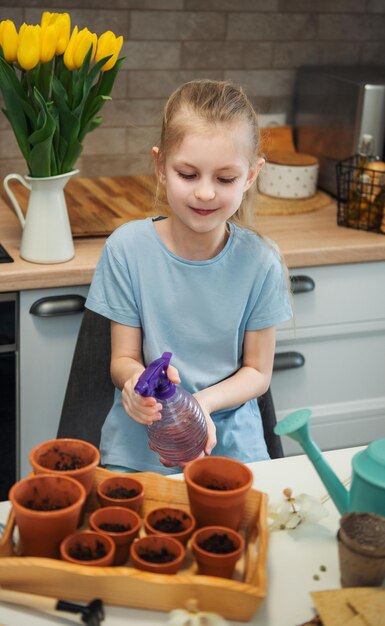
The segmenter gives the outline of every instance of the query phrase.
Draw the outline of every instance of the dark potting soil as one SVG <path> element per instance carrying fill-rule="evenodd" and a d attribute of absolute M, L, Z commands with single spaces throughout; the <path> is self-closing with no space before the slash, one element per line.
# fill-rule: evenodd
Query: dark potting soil
<path fill-rule="evenodd" d="M 30 500 L 25 503 L 26 508 L 37 511 L 52 511 L 64 509 L 71 505 L 71 501 L 64 504 L 60 503 L 60 504 L 53 502 L 48 499 L 44 499 L 46 500 L 41 500 L 37 501 L 33 500 Z"/>
<path fill-rule="evenodd" d="M 169 516 L 165 516 L 164 518 L 160 519 L 154 524 L 154 528 L 160 532 L 169 533 L 179 533 L 184 531 L 185 527 L 182 520 L 175 517 Z M 187 518 L 187 516 L 184 517 Z"/>
<path fill-rule="evenodd" d="M 69 555 L 73 558 L 82 561 L 87 561 L 98 560 L 106 555 L 106 549 L 102 542 L 97 541 L 94 550 L 89 546 L 85 544 L 78 542 L 69 550 Z"/>
<path fill-rule="evenodd" d="M 214 533 L 214 534 L 208 537 L 203 541 L 197 544 L 203 549 L 208 552 L 218 554 L 227 554 L 235 551 L 236 547 L 233 541 L 225 534 Z"/>
<path fill-rule="evenodd" d="M 128 489 L 124 487 L 115 487 L 106 492 L 106 495 L 111 498 L 116 499 L 128 499 L 133 498 L 139 495 L 139 491 L 135 489 Z"/>
<path fill-rule="evenodd" d="M 218 491 L 228 491 L 233 489 L 234 487 L 226 483 L 211 483 L 203 486 L 208 489 Z"/>
<path fill-rule="evenodd" d="M 64 452 L 58 448 L 52 448 L 42 456 L 39 460 L 40 464 L 51 469 L 55 470 L 58 472 L 68 472 L 68 470 L 79 469 L 87 464 L 85 460 L 76 454 L 69 454 L 68 452 Z M 53 452 L 57 457 L 54 463 L 48 461 L 52 456 Z M 45 457 L 49 457 L 46 460 Z"/>
<path fill-rule="evenodd" d="M 129 524 L 123 525 L 125 524 L 113 523 L 103 523 L 99 525 L 99 529 L 109 532 L 122 533 L 127 531 L 131 529 L 131 527 Z"/>
<path fill-rule="evenodd" d="M 139 555 L 141 559 L 147 562 L 163 564 L 161 563 L 167 563 L 175 560 L 176 556 L 175 554 L 169 552 L 166 548 L 162 548 L 162 549 L 158 551 L 152 550 L 147 550 L 143 552 Z"/>
<path fill-rule="evenodd" d="M 75 454 L 69 454 L 61 451 L 55 448 L 54 451 L 59 457 L 57 461 L 54 464 L 52 468 L 57 471 L 64 471 L 80 469 L 86 465 L 86 463 L 83 458 L 80 457 Z"/>

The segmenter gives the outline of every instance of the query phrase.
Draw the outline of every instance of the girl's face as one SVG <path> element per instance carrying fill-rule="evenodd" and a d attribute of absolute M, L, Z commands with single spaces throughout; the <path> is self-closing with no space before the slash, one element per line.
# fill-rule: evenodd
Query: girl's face
<path fill-rule="evenodd" d="M 161 183 L 165 184 L 169 204 L 172 210 L 174 220 L 182 222 L 184 226 L 197 233 L 206 233 L 223 228 L 226 222 L 239 208 L 244 193 L 252 184 L 264 162 L 261 158 L 254 167 L 250 167 L 249 158 L 250 149 L 248 129 L 245 123 L 232 126 L 223 124 L 198 133 L 187 133 L 179 145 L 174 148 L 166 155 L 165 163 L 157 162 L 159 178 Z M 154 156 L 157 160 L 157 149 L 154 149 Z"/>

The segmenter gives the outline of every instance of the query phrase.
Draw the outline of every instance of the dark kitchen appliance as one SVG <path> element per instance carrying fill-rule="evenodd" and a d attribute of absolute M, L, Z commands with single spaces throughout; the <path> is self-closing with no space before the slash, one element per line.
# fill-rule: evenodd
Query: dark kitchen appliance
<path fill-rule="evenodd" d="M 362 134 L 372 134 L 374 153 L 383 160 L 385 159 L 385 67 L 349 66 L 345 67 L 331 66 L 301 67 L 298 72 L 295 96 L 295 117 L 294 121 L 296 146 L 298 151 L 316 156 L 320 163 L 318 186 L 336 196 L 337 192 L 336 166 L 339 161 L 349 158 L 356 153 Z"/>
<path fill-rule="evenodd" d="M 18 425 L 17 360 L 18 356 L 17 335 L 17 293 L 2 293 L 0 297 L 0 385 L 1 389 L 0 398 L 0 500 L 7 500 L 9 488 L 17 480 Z"/>

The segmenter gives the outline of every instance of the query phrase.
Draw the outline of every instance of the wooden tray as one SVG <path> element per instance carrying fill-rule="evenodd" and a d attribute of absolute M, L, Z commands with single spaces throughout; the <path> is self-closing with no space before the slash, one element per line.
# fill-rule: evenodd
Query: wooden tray
<path fill-rule="evenodd" d="M 107 604 L 163 611 L 169 611 L 176 608 L 185 608 L 187 601 L 194 599 L 200 610 L 218 612 L 218 598 L 220 598 L 220 613 L 225 618 L 243 621 L 249 621 L 266 594 L 267 583 L 266 566 L 268 537 L 267 524 L 267 495 L 253 489 L 249 493 L 244 517 L 240 531 L 246 539 L 246 552 L 239 562 L 233 580 L 195 574 L 196 566 L 188 550 L 184 568 L 175 576 L 143 572 L 129 566 L 109 567 L 105 568 L 70 564 L 59 560 L 45 558 L 16 556 L 13 541 L 15 525 L 14 515 L 11 511 L 4 534 L 0 541 L 0 584 L 7 588 L 69 600 L 88 602 L 95 598 L 100 598 Z M 144 484 L 145 492 L 144 514 L 153 509 L 165 505 L 172 505 L 189 510 L 186 483 L 153 473 L 137 473 L 135 478 Z M 95 485 L 114 472 L 99 468 L 96 473 L 95 484 L 86 504 L 87 514 L 98 507 Z"/>

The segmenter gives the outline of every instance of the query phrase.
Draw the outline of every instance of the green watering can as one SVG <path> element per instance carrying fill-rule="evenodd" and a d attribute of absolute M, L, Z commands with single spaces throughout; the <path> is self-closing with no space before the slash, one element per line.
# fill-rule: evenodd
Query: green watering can
<path fill-rule="evenodd" d="M 345 488 L 323 457 L 321 451 L 311 438 L 309 434 L 309 419 L 311 415 L 311 409 L 302 409 L 289 414 L 276 425 L 274 430 L 277 435 L 287 435 L 300 444 L 314 466 L 329 494 L 341 515 L 350 512 L 371 512 L 385 516 L 385 439 L 377 440 L 369 444 L 367 448 L 355 454 L 352 460 L 352 467 L 353 471 L 350 492 Z"/>

